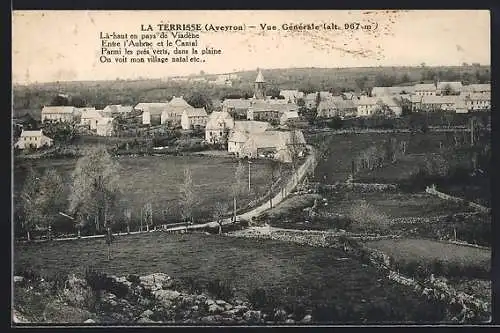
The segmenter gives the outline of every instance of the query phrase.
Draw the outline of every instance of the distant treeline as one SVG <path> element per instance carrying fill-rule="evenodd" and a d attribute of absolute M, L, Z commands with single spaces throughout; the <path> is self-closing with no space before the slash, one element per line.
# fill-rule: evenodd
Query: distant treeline
<path fill-rule="evenodd" d="M 67 94 L 80 106 L 93 106 L 100 109 L 107 105 L 112 104 L 134 105 L 140 102 L 162 102 L 170 100 L 174 96 L 182 96 L 186 99 L 192 99 L 199 100 L 198 95 L 205 101 L 215 99 L 220 100 L 230 97 L 249 97 L 253 95 L 253 83 L 256 75 L 256 71 L 238 72 L 239 79 L 233 81 L 233 87 L 217 86 L 202 82 L 187 82 L 162 80 L 158 79 L 99 81 L 59 82 L 34 84 L 26 86 L 14 85 L 13 91 L 14 99 L 14 109 L 40 109 L 45 105 L 51 105 L 55 96 L 61 93 Z M 276 97 L 281 89 L 297 89 L 306 93 L 318 91 L 329 91 L 335 93 L 352 90 L 357 91 L 369 91 L 374 86 L 410 85 L 418 82 L 447 81 L 461 81 L 466 84 L 490 82 L 490 66 L 480 66 L 428 67 L 424 65 L 420 67 L 381 67 L 359 68 L 303 68 L 262 70 L 267 83 L 267 94 Z"/>

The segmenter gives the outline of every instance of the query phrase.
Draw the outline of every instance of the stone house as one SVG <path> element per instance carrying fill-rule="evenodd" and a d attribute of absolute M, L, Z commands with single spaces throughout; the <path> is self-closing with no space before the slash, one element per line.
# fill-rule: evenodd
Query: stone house
<path fill-rule="evenodd" d="M 208 117 L 207 123 L 205 129 L 205 140 L 210 143 L 214 144 L 219 143 L 226 141 L 228 135 L 230 130 L 234 128 L 234 120 L 228 112 L 220 111 L 222 112 L 212 112 Z"/>

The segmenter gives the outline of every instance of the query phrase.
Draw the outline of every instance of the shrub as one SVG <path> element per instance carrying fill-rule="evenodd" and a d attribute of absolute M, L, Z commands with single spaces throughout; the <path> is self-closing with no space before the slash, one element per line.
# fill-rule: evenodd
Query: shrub
<path fill-rule="evenodd" d="M 220 299 L 227 300 L 231 299 L 234 295 L 233 286 L 230 280 L 225 280 L 215 279 L 217 280 L 212 280 L 208 282 L 207 288 L 208 292 Z"/>
<path fill-rule="evenodd" d="M 269 313 L 273 313 L 275 309 L 281 306 L 279 299 L 276 295 L 268 291 L 263 288 L 253 288 L 247 293 L 247 298 L 250 303 L 256 309 Z"/>
<path fill-rule="evenodd" d="M 376 210 L 375 208 L 365 201 L 361 201 L 363 202 L 352 205 L 350 209 L 350 216 L 352 220 L 352 228 L 355 230 L 363 231 L 365 232 L 377 230 L 382 231 L 386 231 L 388 227 L 389 222 L 389 218 L 384 214 Z"/>
<path fill-rule="evenodd" d="M 182 279 L 183 282 L 184 280 L 184 284 L 188 292 L 193 294 L 197 294 L 202 292 L 204 288 L 204 284 L 199 280 L 190 276 Z"/>
<path fill-rule="evenodd" d="M 40 280 L 41 277 L 40 272 L 34 270 L 30 268 L 23 268 L 16 271 L 15 275 L 21 276 L 25 278 L 26 280 L 31 281 L 36 281 Z"/>
<path fill-rule="evenodd" d="M 87 268 L 85 271 L 85 279 L 91 288 L 98 293 L 101 291 L 107 291 L 115 295 L 120 298 L 125 297 L 128 293 L 128 288 L 125 284 L 118 282 L 112 278 L 103 273 L 95 271 L 93 268 Z"/>

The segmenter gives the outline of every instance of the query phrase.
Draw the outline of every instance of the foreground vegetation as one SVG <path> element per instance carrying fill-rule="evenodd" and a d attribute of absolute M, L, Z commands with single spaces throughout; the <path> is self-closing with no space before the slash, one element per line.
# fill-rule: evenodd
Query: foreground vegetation
<path fill-rule="evenodd" d="M 195 234 L 175 235 L 160 233 L 118 238 L 112 246 L 113 256 L 111 262 L 106 259 L 106 246 L 102 240 L 81 240 L 76 242 L 64 242 L 24 245 L 17 245 L 15 249 L 15 273 L 20 274 L 29 267 L 38 274 L 52 278 L 59 274 L 74 273 L 83 277 L 87 268 L 91 266 L 98 271 L 121 276 L 131 274 L 145 275 L 156 272 L 164 272 L 171 276 L 184 288 L 195 290 L 214 290 L 209 281 L 220 281 L 231 288 L 220 287 L 215 289 L 234 289 L 234 297 L 250 302 L 258 309 L 271 313 L 281 307 L 299 317 L 311 312 L 313 322 L 328 323 L 435 322 L 447 320 L 446 306 L 416 295 L 410 290 L 386 279 L 385 275 L 338 250 L 327 248 L 314 248 L 266 240 L 252 240 Z"/>

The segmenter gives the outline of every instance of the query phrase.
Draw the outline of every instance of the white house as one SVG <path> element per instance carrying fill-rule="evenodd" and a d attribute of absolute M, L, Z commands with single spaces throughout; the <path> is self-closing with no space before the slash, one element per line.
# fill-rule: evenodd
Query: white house
<path fill-rule="evenodd" d="M 185 109 L 181 117 L 181 123 L 182 129 L 186 129 L 184 130 L 200 127 L 205 127 L 207 123 L 208 119 L 208 115 L 205 108 L 193 108 L 189 109 Z"/>
<path fill-rule="evenodd" d="M 109 117 L 103 117 L 98 119 L 96 127 L 96 134 L 99 136 L 112 136 L 113 134 L 113 118 Z"/>
<path fill-rule="evenodd" d="M 205 129 L 205 140 L 210 143 L 218 143 L 222 142 L 226 139 L 224 135 L 227 135 L 230 130 L 234 128 L 234 120 L 228 112 L 223 111 L 219 112 L 212 112 L 208 117 L 207 123 Z"/>
<path fill-rule="evenodd" d="M 42 123 L 46 121 L 66 122 L 70 122 L 74 120 L 75 116 L 75 107 L 71 106 L 43 106 L 41 114 L 41 119 Z"/>
<path fill-rule="evenodd" d="M 181 121 L 182 123 L 182 117 L 185 111 L 192 112 L 195 108 L 190 105 L 184 100 L 183 96 L 177 97 L 173 96 L 172 100 L 165 106 L 161 113 L 161 123 L 164 124 L 168 122 L 173 126 L 182 126 Z"/>
<path fill-rule="evenodd" d="M 23 149 L 30 148 L 37 149 L 46 146 L 51 146 L 54 140 L 48 137 L 43 134 L 42 130 L 22 130 L 19 140 L 15 143 L 15 147 L 19 149 Z"/>
<path fill-rule="evenodd" d="M 298 120 L 299 118 L 299 116 L 298 111 L 286 111 L 281 115 L 280 120 L 280 124 L 283 125 L 290 121 Z"/>
<path fill-rule="evenodd" d="M 98 120 L 103 117 L 103 115 L 100 111 L 95 109 L 96 108 L 93 108 L 82 111 L 80 120 L 80 124 L 83 125 L 87 126 L 92 130 L 96 130 Z"/>
<path fill-rule="evenodd" d="M 297 102 L 297 99 L 302 98 L 304 97 L 304 93 L 297 90 L 281 90 L 280 92 L 280 96 L 284 97 L 284 98 L 287 102 L 289 101 L 295 103 Z"/>
<path fill-rule="evenodd" d="M 470 93 L 465 96 L 465 101 L 467 109 L 471 111 L 477 111 L 481 110 L 482 111 L 491 110 L 491 97 L 490 93 Z"/>
<path fill-rule="evenodd" d="M 414 87 L 414 94 L 420 96 L 429 96 L 436 95 L 436 85 L 433 83 L 429 83 L 427 84 L 416 84 Z"/>
<path fill-rule="evenodd" d="M 357 116 L 360 117 L 365 117 L 373 115 L 377 109 L 379 107 L 377 103 L 379 99 L 380 98 L 374 97 L 369 97 L 363 96 L 358 100 L 356 101 L 357 107 Z"/>
<path fill-rule="evenodd" d="M 476 84 L 464 85 L 462 88 L 462 92 L 465 93 L 483 93 L 490 94 L 491 92 L 491 84 L 487 83 L 488 84 Z"/>

